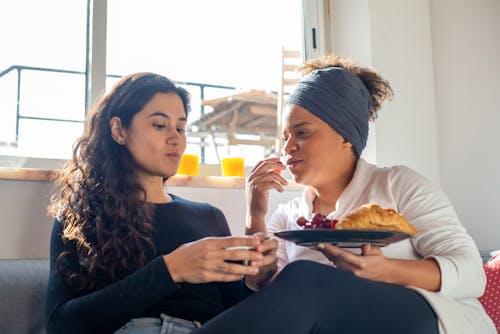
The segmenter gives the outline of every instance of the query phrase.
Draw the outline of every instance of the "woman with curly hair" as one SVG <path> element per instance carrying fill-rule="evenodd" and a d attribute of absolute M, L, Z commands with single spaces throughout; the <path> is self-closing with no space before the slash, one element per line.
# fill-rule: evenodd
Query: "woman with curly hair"
<path fill-rule="evenodd" d="M 225 217 L 220 210 L 208 204 L 193 202 L 165 192 L 164 181 L 176 173 L 186 142 L 185 129 L 189 106 L 189 93 L 165 77 L 151 73 L 138 73 L 123 78 L 101 99 L 87 116 L 84 132 L 75 145 L 72 158 L 61 172 L 57 180 L 60 189 L 53 198 L 49 211 L 55 218 L 51 239 L 51 266 L 46 305 L 47 333 L 110 333 L 117 330 L 121 333 L 147 333 L 148 327 L 172 326 L 174 331 L 168 333 L 182 333 L 203 323 L 252 292 L 240 280 L 245 275 L 252 275 L 254 280 L 276 264 L 275 256 L 276 240 L 261 237 L 231 237 Z M 251 260 L 250 266 L 234 263 L 241 260 Z M 235 246 L 246 246 L 254 250 L 229 249 Z"/>
<path fill-rule="evenodd" d="M 283 119 L 283 161 L 276 157 L 265 159 L 257 164 L 247 178 L 247 233 L 269 233 L 285 230 L 303 229 L 303 217 L 310 222 L 316 215 L 338 221 L 362 205 L 371 203 L 400 212 L 417 230 L 416 235 L 383 248 L 376 245 L 363 244 L 356 250 L 323 243 L 310 247 L 301 247 L 292 242 L 280 240 L 277 252 L 279 270 L 285 271 L 295 263 L 308 263 L 308 268 L 303 270 L 304 284 L 320 285 L 319 277 L 328 282 L 322 289 L 327 302 L 317 304 L 317 311 L 329 310 L 331 321 L 327 326 L 332 333 L 495 333 L 494 326 L 477 299 L 483 292 L 486 281 L 479 252 L 471 236 L 467 234 L 449 200 L 439 187 L 406 166 L 378 167 L 360 158 L 368 137 L 369 121 L 374 121 L 383 102 L 393 96 L 389 83 L 373 69 L 356 64 L 347 58 L 331 55 L 308 61 L 299 70 L 304 74 L 286 103 Z M 273 214 L 268 216 L 268 195 L 272 188 L 282 193 L 287 182 L 279 173 L 287 167 L 295 181 L 306 186 L 301 196 L 279 206 Z"/>

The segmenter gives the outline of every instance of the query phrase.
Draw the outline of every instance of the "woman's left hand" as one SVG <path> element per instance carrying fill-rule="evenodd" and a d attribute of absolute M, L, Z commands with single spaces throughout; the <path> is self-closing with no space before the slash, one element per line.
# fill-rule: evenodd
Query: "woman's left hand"
<path fill-rule="evenodd" d="M 276 251 L 278 246 L 278 242 L 276 238 L 268 236 L 260 232 L 253 235 L 254 238 L 256 236 L 260 238 L 261 242 L 256 248 L 255 246 L 255 251 L 259 252 L 265 257 L 261 260 L 257 261 L 252 261 L 253 265 L 259 268 L 258 274 L 254 275 L 245 275 L 245 282 L 251 289 L 257 290 L 268 284 L 273 277 L 277 271 L 277 260 Z"/>
<path fill-rule="evenodd" d="M 385 257 L 379 246 L 369 245 L 368 244 L 362 245 L 360 255 L 354 254 L 344 249 L 326 243 L 324 244 L 319 244 L 316 248 L 324 254 L 336 267 L 350 272 L 359 277 L 381 282 L 396 284 L 403 286 L 413 286 L 431 291 L 439 291 L 441 287 L 441 274 L 439 265 L 433 258 L 425 259 L 390 259 Z"/>
<path fill-rule="evenodd" d="M 366 244 L 362 245 L 360 255 L 354 254 L 347 250 L 326 243 L 317 245 L 316 249 L 320 251 L 338 268 L 351 272 L 356 276 L 377 281 L 388 282 L 390 281 L 388 274 L 389 261 L 383 254 L 379 246 L 377 246 Z"/>

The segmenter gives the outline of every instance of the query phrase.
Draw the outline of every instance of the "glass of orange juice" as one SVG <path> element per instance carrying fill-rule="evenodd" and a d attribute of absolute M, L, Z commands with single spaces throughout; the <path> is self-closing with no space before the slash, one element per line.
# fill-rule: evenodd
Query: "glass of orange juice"
<path fill-rule="evenodd" d="M 221 167 L 222 175 L 225 176 L 231 176 L 243 178 L 244 176 L 244 158 L 240 157 L 227 157 L 222 159 L 221 163 Z"/>
<path fill-rule="evenodd" d="M 177 171 L 177 174 L 193 176 L 197 176 L 199 172 L 199 159 L 198 155 L 190 154 L 183 154 L 181 158 L 181 161 L 179 167 Z"/>

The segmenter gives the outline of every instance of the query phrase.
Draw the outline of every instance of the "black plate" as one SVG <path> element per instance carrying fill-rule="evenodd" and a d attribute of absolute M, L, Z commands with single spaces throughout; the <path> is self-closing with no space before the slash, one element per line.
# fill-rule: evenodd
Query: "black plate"
<path fill-rule="evenodd" d="M 321 229 L 305 229 L 303 230 L 286 230 L 274 233 L 274 235 L 281 238 L 295 243 L 301 246 L 309 246 L 321 243 L 327 243 L 334 244 L 340 247 L 350 248 L 359 247 L 363 244 L 369 244 L 382 246 L 386 246 L 390 244 L 410 237 L 411 235 L 403 232 L 376 230 L 343 230 Z"/>

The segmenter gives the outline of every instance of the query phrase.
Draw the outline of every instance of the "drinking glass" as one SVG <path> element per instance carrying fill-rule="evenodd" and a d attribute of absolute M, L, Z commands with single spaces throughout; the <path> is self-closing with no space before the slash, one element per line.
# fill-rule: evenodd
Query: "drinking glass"
<path fill-rule="evenodd" d="M 190 154 L 183 154 L 181 158 L 181 162 L 178 169 L 177 174 L 193 176 L 197 176 L 199 172 L 199 159 L 198 155 Z"/>
<path fill-rule="evenodd" d="M 244 158 L 240 157 L 227 157 L 222 159 L 221 163 L 221 167 L 222 175 L 225 176 L 230 176 L 243 178 L 244 176 Z"/>

